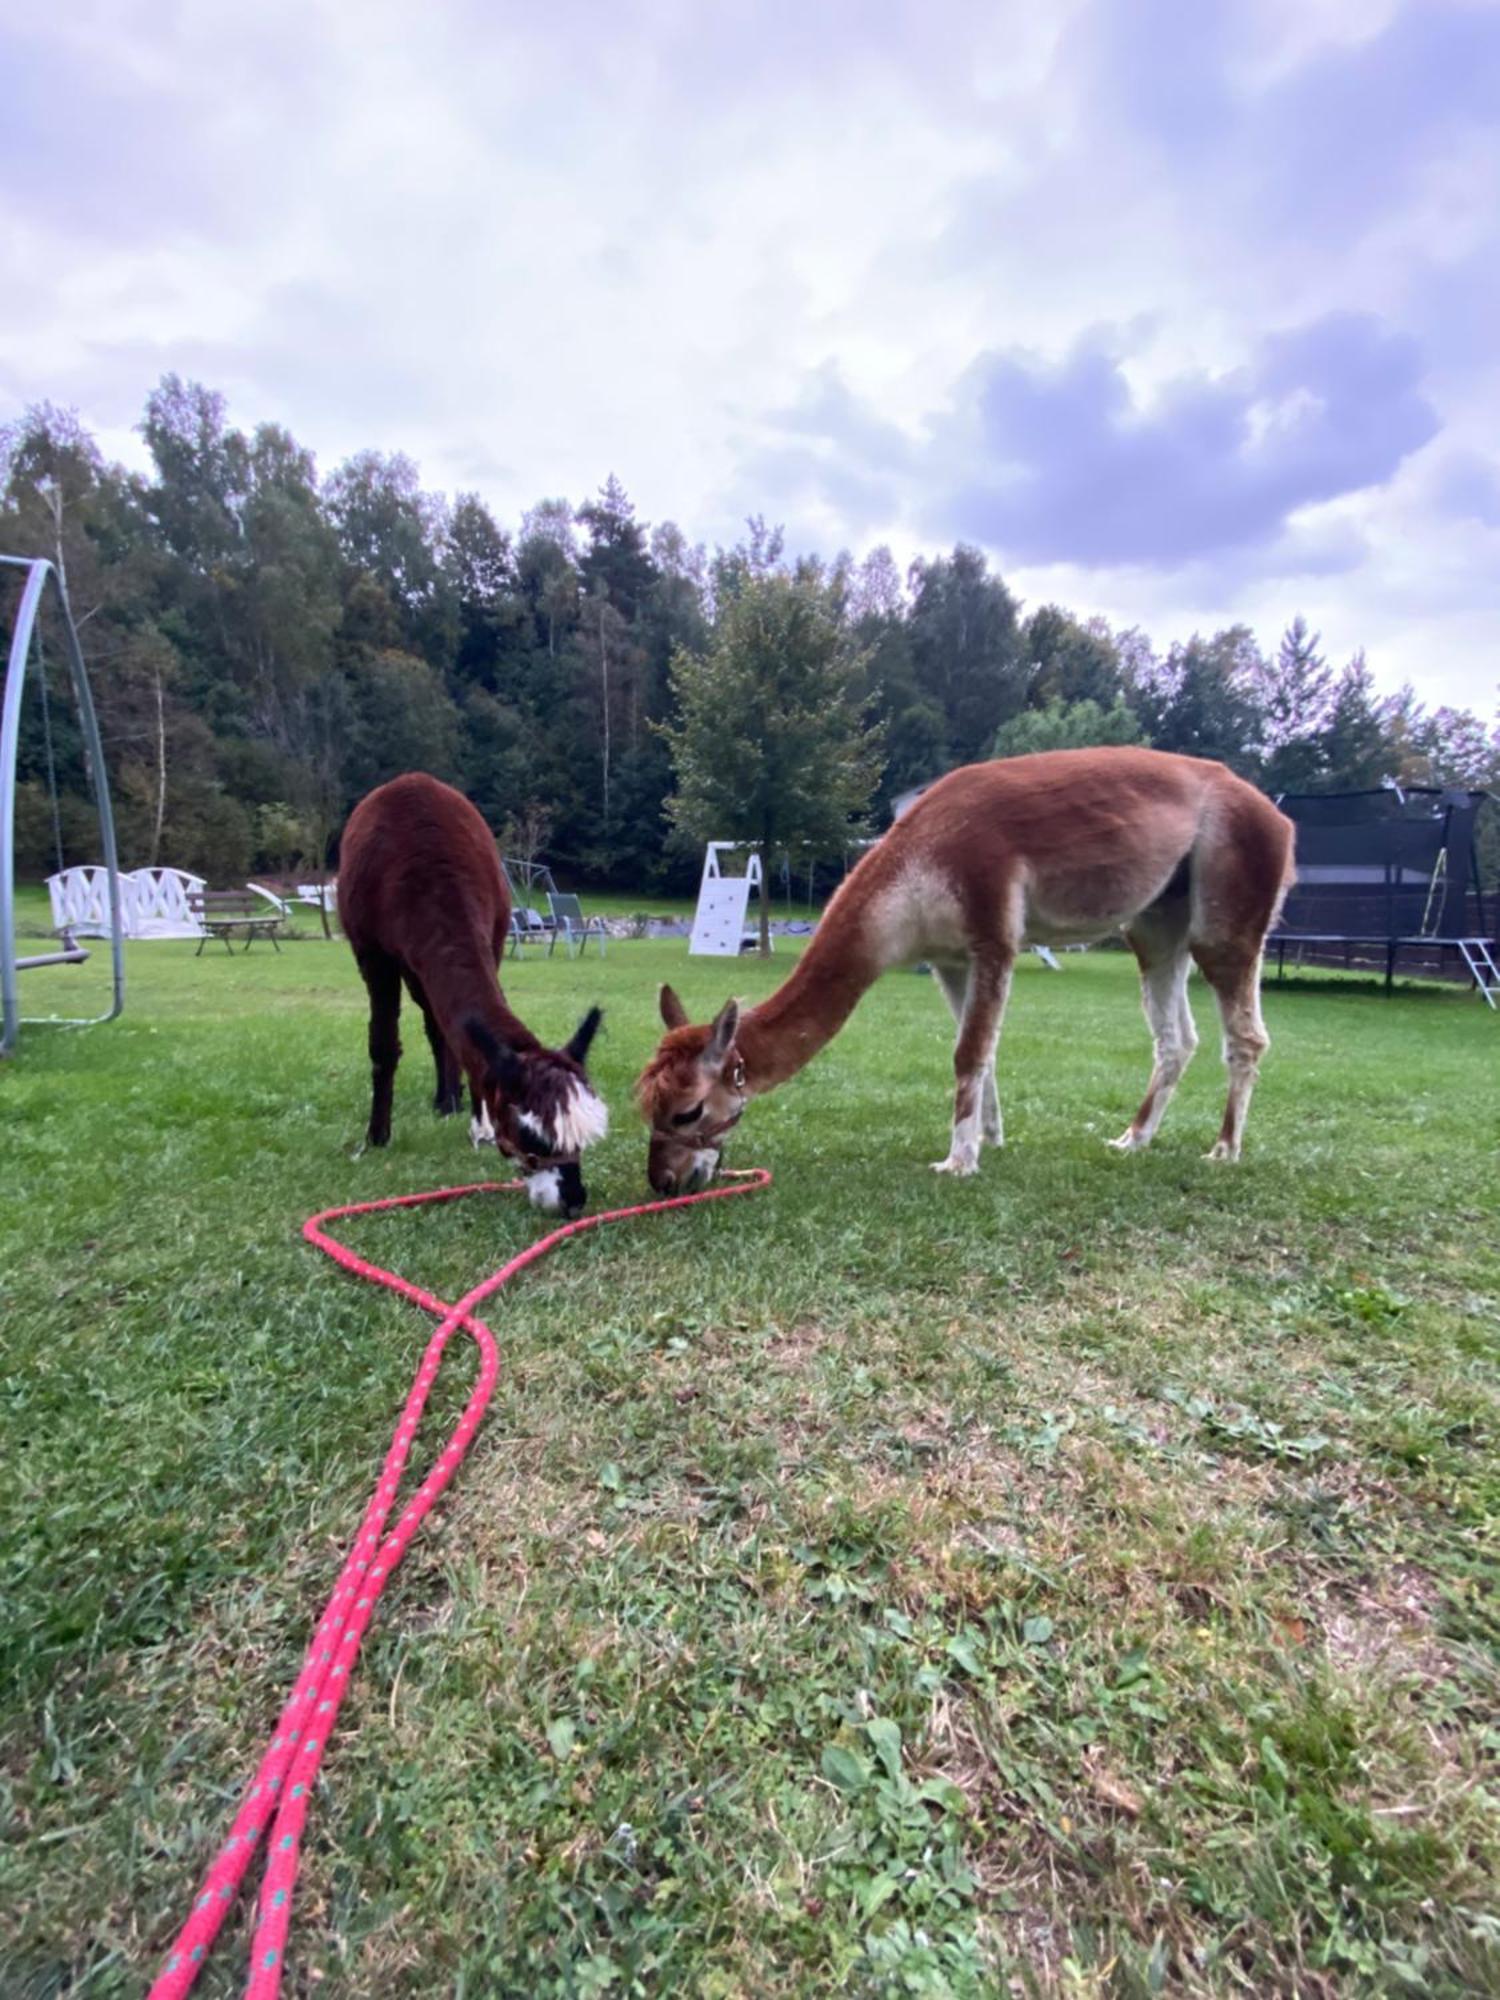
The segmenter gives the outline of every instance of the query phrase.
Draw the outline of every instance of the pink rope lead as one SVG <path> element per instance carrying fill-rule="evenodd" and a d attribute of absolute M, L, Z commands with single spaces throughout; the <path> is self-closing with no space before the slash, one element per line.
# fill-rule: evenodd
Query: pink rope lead
<path fill-rule="evenodd" d="M 424 1518 L 454 1475 L 484 1414 L 498 1376 L 499 1355 L 493 1332 L 473 1311 L 524 1269 L 570 1238 L 609 1223 L 751 1192 L 771 1184 L 769 1171 L 756 1169 L 730 1177 L 734 1182 L 691 1195 L 618 1209 L 568 1223 L 534 1242 L 451 1306 L 400 1275 L 369 1262 L 329 1235 L 322 1225 L 345 1217 L 521 1188 L 522 1183 L 482 1183 L 352 1204 L 321 1211 L 303 1225 L 303 1236 L 348 1271 L 396 1291 L 438 1316 L 361 1525 L 274 1732 L 222 1849 L 210 1865 L 192 1909 L 147 2000 L 178 2000 L 189 1991 L 226 1916 L 264 1832 L 268 1850 L 245 2000 L 276 2000 L 280 1987 L 301 1842 L 315 1779 L 365 1631 L 382 1591 Z M 479 1345 L 479 1376 L 449 1441 L 389 1534 L 384 1533 L 412 1442 L 447 1343 L 461 1326 Z"/>

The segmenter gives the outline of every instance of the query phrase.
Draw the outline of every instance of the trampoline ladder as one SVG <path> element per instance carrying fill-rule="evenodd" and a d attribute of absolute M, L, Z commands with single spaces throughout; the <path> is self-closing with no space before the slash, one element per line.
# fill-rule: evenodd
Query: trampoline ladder
<path fill-rule="evenodd" d="M 1459 939 L 1458 949 L 1480 995 L 1491 1009 L 1498 1011 L 1496 994 L 1500 992 L 1500 971 L 1485 939 Z"/>

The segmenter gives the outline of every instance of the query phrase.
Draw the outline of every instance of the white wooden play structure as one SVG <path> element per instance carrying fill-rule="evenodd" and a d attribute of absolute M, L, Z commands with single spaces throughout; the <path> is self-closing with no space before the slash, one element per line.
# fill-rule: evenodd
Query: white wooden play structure
<path fill-rule="evenodd" d="M 741 843 L 718 841 L 707 843 L 702 877 L 689 946 L 689 955 L 738 956 L 754 932 L 747 930 L 746 919 L 751 889 L 764 891 L 760 855 Z M 739 874 L 726 873 L 720 856 L 745 855 L 745 873 Z"/>

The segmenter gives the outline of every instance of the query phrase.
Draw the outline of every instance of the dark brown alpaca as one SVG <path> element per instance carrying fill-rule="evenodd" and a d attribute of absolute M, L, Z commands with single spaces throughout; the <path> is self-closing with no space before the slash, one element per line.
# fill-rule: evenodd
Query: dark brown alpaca
<path fill-rule="evenodd" d="M 951 1149 L 936 1169 L 959 1177 L 976 1171 L 981 1140 L 999 1145 L 1003 1135 L 993 1065 L 1014 961 L 1025 944 L 1084 942 L 1122 930 L 1137 959 L 1156 1061 L 1143 1103 L 1115 1146 L 1131 1152 L 1148 1144 L 1198 1040 L 1186 992 L 1191 964 L 1197 962 L 1219 1005 L 1229 1077 L 1228 1101 L 1211 1158 L 1237 1159 L 1259 1060 L 1268 1044 L 1258 1004 L 1262 947 L 1293 874 L 1293 826 L 1264 795 L 1217 763 L 1143 749 L 1107 748 L 1054 752 L 962 767 L 931 786 L 863 858 L 834 897 L 798 966 L 777 992 L 743 1016 L 730 1000 L 711 1026 L 693 1026 L 673 990 L 662 989 L 663 1037 L 637 1088 L 651 1132 L 647 1175 L 658 1194 L 699 1187 L 716 1171 L 724 1139 L 748 1101 L 793 1076 L 837 1033 L 865 991 L 886 969 L 921 959 L 931 963 L 958 1025 Z"/>
<path fill-rule="evenodd" d="M 436 1069 L 435 1109 L 443 1116 L 460 1111 L 463 1076 L 468 1077 L 475 1143 L 489 1139 L 526 1169 L 530 1200 L 545 1211 L 578 1214 L 586 1201 L 579 1161 L 584 1148 L 607 1130 L 607 1109 L 589 1085 L 583 1064 L 601 1017 L 594 1007 L 562 1050 L 547 1050 L 508 1007 L 496 977 L 509 927 L 510 898 L 494 839 L 480 814 L 461 793 L 425 774 L 411 772 L 375 789 L 354 808 L 340 844 L 338 912 L 369 993 L 372 1096 L 368 1143 L 384 1146 L 389 1140 L 394 1078 L 400 1057 L 399 1016 L 403 981 L 422 1014 Z"/>

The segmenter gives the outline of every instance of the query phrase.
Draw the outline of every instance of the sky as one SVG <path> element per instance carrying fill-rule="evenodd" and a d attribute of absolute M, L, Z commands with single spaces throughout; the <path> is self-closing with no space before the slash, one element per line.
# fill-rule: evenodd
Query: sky
<path fill-rule="evenodd" d="M 362 447 L 410 453 L 430 488 L 479 491 L 506 523 L 545 495 L 583 499 L 616 472 L 646 520 L 675 519 L 693 539 L 733 543 L 751 513 L 785 524 L 790 548 L 931 554 L 962 539 L 985 548 L 1020 598 L 1143 626 L 1157 643 L 1242 620 L 1267 644 L 1301 611 L 1337 664 L 1363 646 L 1380 685 L 1495 714 L 1500 670 L 1500 0 L 635 0 L 529 0 L 260 0 L 250 9 L 185 0 L 77 0 L 49 9 L 0 0 L 0 422 L 40 399 L 77 408 L 111 456 L 144 463 L 137 426 L 148 390 L 171 369 L 225 392 L 236 423 L 284 422 L 327 469 Z"/>

